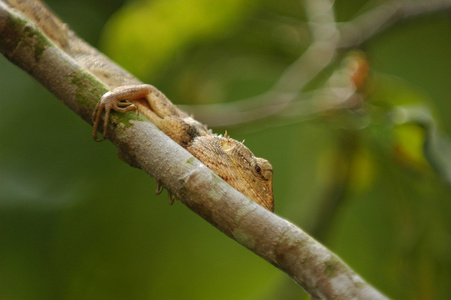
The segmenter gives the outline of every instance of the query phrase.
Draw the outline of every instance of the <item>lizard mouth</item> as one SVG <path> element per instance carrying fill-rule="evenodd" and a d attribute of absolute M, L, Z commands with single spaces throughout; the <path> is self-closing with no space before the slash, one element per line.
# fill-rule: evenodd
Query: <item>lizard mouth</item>
<path fill-rule="evenodd" d="M 249 176 L 248 172 L 245 172 L 245 170 L 240 170 L 241 176 L 244 179 L 248 186 L 238 190 L 249 198 L 260 205 L 272 212 L 274 212 L 274 201 L 272 185 L 272 181 L 269 179 L 264 179 L 253 176 Z"/>
<path fill-rule="evenodd" d="M 266 186 L 264 189 L 265 195 L 267 197 L 262 197 L 259 195 L 260 202 L 259 204 L 267 209 L 272 212 L 274 212 L 274 199 L 272 189 L 267 190 Z"/>

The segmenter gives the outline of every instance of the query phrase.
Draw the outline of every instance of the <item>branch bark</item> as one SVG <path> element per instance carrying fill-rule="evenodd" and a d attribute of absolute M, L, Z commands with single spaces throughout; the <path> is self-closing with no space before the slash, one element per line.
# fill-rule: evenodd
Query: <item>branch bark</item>
<path fill-rule="evenodd" d="M 110 129 L 110 139 L 118 148 L 124 159 L 133 166 L 140 168 L 152 176 L 188 207 L 227 235 L 243 245 L 289 275 L 315 299 L 386 299 L 383 295 L 365 282 L 335 255 L 296 226 L 258 205 L 235 190 L 185 150 L 160 131 L 151 123 L 131 112 L 124 115 L 115 114 Z M 0 51 L 11 61 L 26 71 L 40 82 L 65 104 L 91 125 L 91 115 L 96 103 L 104 92 L 119 85 L 140 83 L 137 79 L 119 67 L 80 39 L 38 1 L 22 0 L 16 1 L 0 1 Z"/>

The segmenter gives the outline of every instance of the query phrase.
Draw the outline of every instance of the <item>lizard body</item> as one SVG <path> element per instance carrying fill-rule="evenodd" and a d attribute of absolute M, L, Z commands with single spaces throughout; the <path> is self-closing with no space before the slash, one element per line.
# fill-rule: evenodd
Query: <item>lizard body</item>
<path fill-rule="evenodd" d="M 269 161 L 254 156 L 252 152 L 242 143 L 227 136 L 216 135 L 204 125 L 195 120 L 179 109 L 168 100 L 166 96 L 154 87 L 150 85 L 140 85 L 122 86 L 104 94 L 93 113 L 93 136 L 97 141 L 97 131 L 103 111 L 105 111 L 105 116 L 102 136 L 106 137 L 109 119 L 111 110 L 120 112 L 137 111 L 146 117 L 172 139 L 184 148 L 232 186 L 255 202 L 269 210 L 274 211 L 272 184 L 273 169 Z"/>
<path fill-rule="evenodd" d="M 112 90 L 105 94 L 97 105 L 93 115 L 94 131 L 93 135 L 96 139 L 97 130 L 103 111 L 105 112 L 103 132 L 106 137 L 111 110 L 122 112 L 137 110 L 146 117 L 170 137 L 211 169 L 233 187 L 251 199 L 269 210 L 273 211 L 272 174 L 272 166 L 268 161 L 254 156 L 250 150 L 241 143 L 226 136 L 215 135 L 205 126 L 192 118 L 172 104 L 162 93 L 152 86 L 142 84 L 130 74 L 79 38 L 41 2 L 37 0 L 4 0 L 10 5 L 17 8 L 31 19 L 54 44 L 61 49 L 79 65 Z"/>

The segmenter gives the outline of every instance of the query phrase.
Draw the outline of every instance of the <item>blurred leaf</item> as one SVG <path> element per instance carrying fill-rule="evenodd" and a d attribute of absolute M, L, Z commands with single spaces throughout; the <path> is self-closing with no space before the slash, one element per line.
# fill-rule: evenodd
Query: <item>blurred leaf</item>
<path fill-rule="evenodd" d="M 170 60 L 174 58 L 177 52 L 200 40 L 217 38 L 232 30 L 255 1 L 233 0 L 222 0 L 219 7 L 216 1 L 204 0 L 193 0 L 189 1 L 183 0 L 143 0 L 130 2 L 111 19 L 105 28 L 102 44 L 104 49 L 112 58 L 138 76 L 146 78 L 156 72 Z"/>
<path fill-rule="evenodd" d="M 425 135 L 424 129 L 417 124 L 411 123 L 405 123 L 407 124 L 402 124 L 393 128 L 394 145 L 393 144 L 394 152 L 394 156 L 398 163 L 400 163 L 408 167 L 414 168 L 418 171 L 423 171 L 429 169 L 429 164 L 424 155 L 425 155 L 424 151 Z"/>
<path fill-rule="evenodd" d="M 433 111 L 430 98 L 422 91 L 399 78 L 391 76 L 379 75 L 378 78 L 377 90 L 371 97 L 375 105 L 383 107 L 382 114 L 379 110 L 379 120 L 383 120 L 388 127 L 392 127 L 392 146 L 395 157 L 399 163 L 420 172 L 425 172 L 431 167 L 449 184 L 451 184 L 451 142 L 448 136 L 441 132 L 437 115 Z"/>
<path fill-rule="evenodd" d="M 401 125 L 396 128 L 402 128 L 411 127 L 408 137 L 406 135 L 398 140 L 404 145 L 405 153 L 415 160 L 418 163 L 422 164 L 427 160 L 439 175 L 449 184 L 451 184 L 451 141 L 439 128 L 438 123 L 431 113 L 430 110 L 422 106 L 402 106 L 395 109 L 397 117 L 394 118 Z M 419 155 L 420 149 L 424 157 Z"/>
<path fill-rule="evenodd" d="M 400 77 L 386 74 L 378 73 L 373 75 L 372 83 L 369 88 L 369 101 L 373 104 L 387 108 L 393 108 L 397 106 L 404 105 L 419 104 L 428 105 L 431 101 L 428 95 L 417 86 L 415 86 Z"/>
<path fill-rule="evenodd" d="M 355 153 L 353 159 L 350 172 L 351 176 L 350 181 L 350 187 L 352 192 L 356 193 L 360 193 L 366 190 L 371 187 L 374 181 L 377 171 L 377 166 L 375 162 L 371 152 L 368 148 L 364 147 L 359 147 Z"/>

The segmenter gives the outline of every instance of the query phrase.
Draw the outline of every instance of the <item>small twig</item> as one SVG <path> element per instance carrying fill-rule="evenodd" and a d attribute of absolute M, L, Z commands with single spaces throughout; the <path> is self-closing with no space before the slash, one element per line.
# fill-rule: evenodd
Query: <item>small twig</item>
<path fill-rule="evenodd" d="M 318 97 L 312 98 L 300 93 L 302 89 L 332 62 L 337 49 L 347 49 L 357 47 L 369 39 L 398 22 L 406 19 L 429 14 L 444 10 L 451 9 L 451 0 L 434 0 L 432 1 L 394 1 L 378 6 L 366 13 L 348 22 L 341 24 L 334 23 L 332 11 L 328 5 L 328 1 L 308 1 L 306 5 L 308 12 L 310 28 L 313 37 L 311 45 L 293 64 L 288 67 L 275 84 L 267 93 L 247 99 L 226 103 L 206 105 L 194 105 L 180 106 L 185 110 L 192 113 L 200 120 L 212 126 L 220 127 L 231 126 L 253 122 L 275 116 L 298 116 L 302 118 L 311 117 L 334 108 L 317 103 Z M 323 21 L 317 22 L 313 19 L 314 15 L 323 17 Z M 320 88 L 315 95 L 325 93 Z M 329 40 L 327 33 L 331 35 Z"/>
<path fill-rule="evenodd" d="M 431 0 L 429 1 L 393 1 L 379 6 L 363 14 L 348 22 L 344 23 L 339 26 L 341 37 L 339 43 L 338 42 L 340 48 L 348 48 L 357 47 L 369 39 L 398 22 L 407 19 L 433 13 L 440 11 L 451 9 L 451 1 L 447 0 Z"/>
<path fill-rule="evenodd" d="M 335 25 L 335 21 L 333 11 L 333 1 L 327 0 L 310 0 L 306 2 L 308 22 L 312 37 L 312 42 L 305 52 L 293 63 L 288 67 L 269 91 L 261 95 L 253 97 L 248 99 L 227 103 L 209 105 L 189 106 L 180 106 L 185 110 L 194 114 L 201 121 L 212 126 L 232 126 L 253 121 L 262 119 L 279 114 L 286 109 L 289 104 L 298 100 L 300 91 L 326 67 L 333 59 L 335 55 L 338 38 L 338 31 Z"/>

